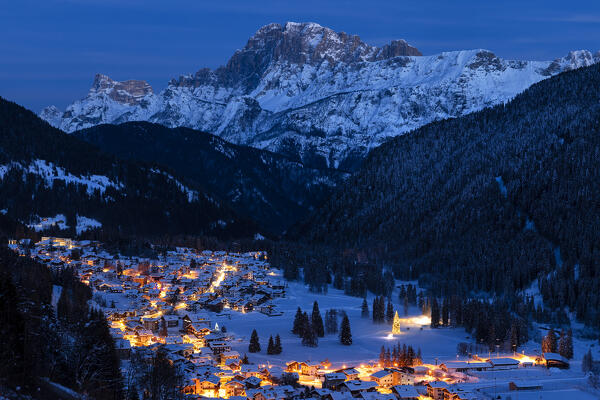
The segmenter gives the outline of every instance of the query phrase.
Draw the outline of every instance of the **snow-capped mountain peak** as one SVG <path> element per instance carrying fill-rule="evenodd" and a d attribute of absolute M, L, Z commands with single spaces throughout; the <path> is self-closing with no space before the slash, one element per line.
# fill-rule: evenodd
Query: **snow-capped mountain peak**
<path fill-rule="evenodd" d="M 96 73 L 93 84 L 88 96 L 101 95 L 105 95 L 117 102 L 132 105 L 140 104 L 143 98 L 154 93 L 153 92 L 152 88 L 147 82 L 139 80 L 128 80 L 120 82 L 114 80 L 106 75 Z"/>
<path fill-rule="evenodd" d="M 366 152 L 389 138 L 406 132 L 438 119 L 460 116 L 510 99 L 531 85 L 552 75 L 600 61 L 600 52 L 576 51 L 554 61 L 531 61 L 505 60 L 484 49 L 447 52 L 427 57 L 401 39 L 381 47 L 371 46 L 356 36 L 334 31 L 314 23 L 289 22 L 283 25 L 271 23 L 259 29 L 240 50 L 236 51 L 225 65 L 214 70 L 204 68 L 193 74 L 173 79 L 163 91 L 156 93 L 143 81 L 114 81 L 103 75 L 97 76 L 87 97 L 70 105 L 62 115 L 56 108 L 48 108 L 41 113 L 42 118 L 68 132 L 100 124 L 142 120 L 159 123 L 169 127 L 183 126 L 215 133 L 227 140 L 277 152 L 318 167 L 353 168 Z"/>

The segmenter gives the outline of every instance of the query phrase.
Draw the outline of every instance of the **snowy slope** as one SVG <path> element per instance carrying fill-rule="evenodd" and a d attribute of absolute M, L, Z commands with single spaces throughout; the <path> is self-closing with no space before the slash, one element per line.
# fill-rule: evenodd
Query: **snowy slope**
<path fill-rule="evenodd" d="M 143 81 L 116 82 L 103 75 L 97 75 L 92 88 L 86 97 L 73 103 L 62 113 L 52 105 L 41 112 L 41 118 L 68 132 L 100 124 L 140 120 L 155 122 L 171 127 L 184 126 L 215 133 L 229 141 L 282 153 L 316 166 L 351 168 L 371 148 L 380 144 L 388 138 L 416 128 L 434 120 L 458 116 L 508 100 L 534 83 L 560 72 L 599 62 L 600 53 L 577 51 L 555 61 L 506 61 L 485 50 L 454 51 L 425 57 L 404 41 L 396 41 L 380 48 L 367 45 L 356 36 L 338 33 L 313 23 L 288 23 L 283 26 L 271 24 L 259 29 L 242 50 L 237 50 L 226 65 L 215 70 L 203 69 L 194 74 L 171 80 L 166 89 L 157 94 Z"/>

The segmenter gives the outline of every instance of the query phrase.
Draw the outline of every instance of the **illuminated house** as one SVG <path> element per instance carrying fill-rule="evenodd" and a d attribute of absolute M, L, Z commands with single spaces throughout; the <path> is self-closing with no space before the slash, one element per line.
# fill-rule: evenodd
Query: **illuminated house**
<path fill-rule="evenodd" d="M 415 387 L 411 385 L 398 385 L 391 388 L 392 392 L 396 395 L 399 400 L 417 400 L 421 398 Z"/>
<path fill-rule="evenodd" d="M 238 396 L 245 396 L 246 394 L 245 388 L 244 384 L 239 381 L 235 380 L 232 380 L 224 384 L 225 393 L 227 397 Z"/>
<path fill-rule="evenodd" d="M 337 390 L 340 384 L 341 384 L 346 381 L 346 375 L 342 373 L 326 373 L 328 374 L 324 374 L 324 377 L 323 388 L 325 388 L 333 390 Z"/>
<path fill-rule="evenodd" d="M 206 395 L 210 395 L 213 397 L 219 396 L 218 395 L 220 384 L 220 379 L 213 375 L 202 377 L 195 379 L 196 383 L 196 394 Z"/>
<path fill-rule="evenodd" d="M 385 387 L 389 387 L 393 385 L 393 372 L 385 369 L 384 369 L 371 374 L 370 377 L 371 381 L 375 382 L 379 385 L 377 386 Z"/>
<path fill-rule="evenodd" d="M 376 391 L 377 386 L 378 386 L 376 382 L 368 381 L 354 380 L 350 380 L 352 381 L 347 381 L 341 384 L 339 390 L 342 392 L 348 392 L 354 397 L 358 397 L 361 392 L 372 392 Z"/>
<path fill-rule="evenodd" d="M 449 385 L 445 382 L 440 382 L 434 381 L 436 382 L 427 382 L 427 396 L 435 400 L 444 400 L 446 393 L 449 393 Z"/>

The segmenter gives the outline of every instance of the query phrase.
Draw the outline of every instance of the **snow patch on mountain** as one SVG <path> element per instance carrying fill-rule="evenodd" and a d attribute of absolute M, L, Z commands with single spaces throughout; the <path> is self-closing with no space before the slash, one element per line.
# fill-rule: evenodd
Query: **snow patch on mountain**
<path fill-rule="evenodd" d="M 53 217 L 46 217 L 32 216 L 27 226 L 37 232 L 41 232 L 51 228 L 56 227 L 62 230 L 69 229 L 69 227 L 65 214 L 58 214 Z M 94 219 L 78 215 L 76 217 L 76 225 L 75 229 L 77 235 L 89 230 L 102 227 L 102 223 Z"/>
<path fill-rule="evenodd" d="M 72 184 L 85 186 L 88 195 L 93 195 L 96 190 L 103 194 L 109 186 L 118 190 L 124 188 L 121 183 L 111 181 L 108 177 L 101 175 L 95 175 L 77 176 L 67 171 L 63 168 L 45 160 L 36 159 L 25 165 L 19 162 L 13 162 L 8 164 L 0 165 L 0 179 L 3 179 L 6 174 L 11 170 L 16 169 L 26 173 L 38 175 L 44 179 L 47 187 L 51 188 L 56 180 L 64 181 L 67 184 Z"/>
<path fill-rule="evenodd" d="M 52 228 L 54 225 L 60 229 L 68 229 L 68 225 L 66 223 L 66 218 L 64 214 L 58 214 L 53 217 L 46 217 L 32 216 L 31 221 L 27 226 L 37 232 Z"/>
<path fill-rule="evenodd" d="M 83 216 L 77 215 L 77 219 L 76 232 L 78 235 L 86 231 L 93 229 L 101 228 L 102 224 L 98 221 L 92 218 L 90 218 Z"/>

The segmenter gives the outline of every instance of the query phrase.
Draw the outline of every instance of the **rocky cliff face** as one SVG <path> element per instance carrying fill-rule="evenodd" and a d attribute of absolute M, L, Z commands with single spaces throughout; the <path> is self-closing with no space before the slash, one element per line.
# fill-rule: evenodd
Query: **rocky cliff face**
<path fill-rule="evenodd" d="M 104 76 L 97 76 L 93 87 L 84 99 L 74 102 L 62 113 L 54 107 L 46 108 L 40 115 L 53 125 L 69 132 L 99 124 L 146 120 L 170 127 L 184 126 L 214 133 L 232 142 L 266 149 L 286 155 L 312 166 L 353 169 L 370 149 L 393 137 L 438 119 L 455 117 L 508 100 L 534 83 L 560 72 L 600 61 L 600 53 L 593 55 L 587 51 L 572 52 L 566 57 L 552 61 L 506 61 L 485 50 L 458 51 L 423 57 L 418 50 L 400 39 L 382 47 L 369 46 L 356 36 L 336 32 L 313 23 L 288 23 L 284 25 L 272 24 L 260 28 L 242 49 L 235 52 L 226 65 L 214 70 L 202 69 L 194 74 L 171 80 L 166 89 L 157 94 L 143 81 L 115 82 Z"/>

